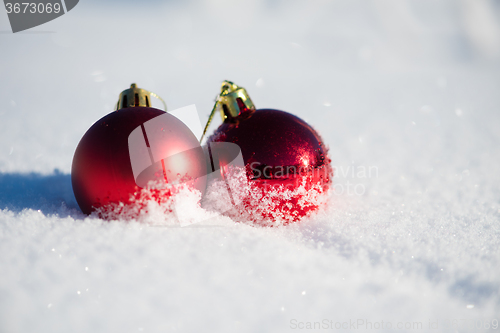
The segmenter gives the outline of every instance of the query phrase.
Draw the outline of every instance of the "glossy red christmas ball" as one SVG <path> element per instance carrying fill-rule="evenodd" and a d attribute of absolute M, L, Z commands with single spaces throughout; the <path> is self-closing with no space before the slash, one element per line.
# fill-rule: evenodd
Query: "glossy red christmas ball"
<path fill-rule="evenodd" d="M 183 177 L 195 180 L 194 186 L 203 193 L 206 185 L 203 178 L 197 178 L 206 174 L 206 167 L 203 152 L 197 139 L 185 124 L 173 116 L 160 110 L 149 107 L 127 107 L 111 113 L 96 122 L 85 134 L 78 145 L 73 160 L 71 177 L 74 194 L 81 209 L 85 214 L 89 214 L 99 208 L 104 208 L 121 203 L 132 204 L 135 195 L 150 181 L 160 180 L 169 183 Z M 143 141 L 138 143 L 134 149 L 130 141 L 132 132 L 138 133 Z M 136 150 L 134 158 L 131 148 Z M 164 190 L 161 195 L 169 195 Z M 153 127 L 149 126 L 152 122 L 156 122 Z"/>
<path fill-rule="evenodd" d="M 285 224 L 292 221 L 296 221 L 317 209 L 325 198 L 332 180 L 333 174 L 327 149 L 318 133 L 309 125 L 299 118 L 287 112 L 270 109 L 255 110 L 243 108 L 236 117 L 228 117 L 224 123 L 208 138 L 208 142 L 231 142 L 237 144 L 241 150 L 251 188 L 252 196 L 244 200 L 243 209 L 248 211 L 253 218 L 258 216 L 272 220 L 280 220 Z"/>

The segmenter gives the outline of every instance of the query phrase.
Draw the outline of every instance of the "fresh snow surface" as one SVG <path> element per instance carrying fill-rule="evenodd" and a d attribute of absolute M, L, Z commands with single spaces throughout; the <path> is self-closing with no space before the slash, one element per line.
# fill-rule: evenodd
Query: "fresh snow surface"
<path fill-rule="evenodd" d="M 0 13 L 0 332 L 280 332 L 315 331 L 416 331 L 475 332 L 492 331 L 500 317 L 500 3 L 494 0 L 384 1 L 168 1 L 87 1 L 82 1 L 67 15 L 23 33 L 11 34 L 5 10 Z M 299 223 L 277 228 L 256 227 L 200 210 L 195 213 L 205 222 L 182 228 L 156 209 L 138 219 L 106 221 L 80 213 L 71 189 L 70 172 L 73 153 L 82 135 L 93 123 L 112 110 L 119 93 L 134 82 L 161 95 L 171 110 L 195 103 L 204 122 L 224 78 L 247 88 L 256 106 L 283 109 L 305 119 L 319 131 L 330 148 L 330 156 L 336 169 L 335 188 L 325 209 Z M 221 121 L 216 117 L 211 132 Z"/>

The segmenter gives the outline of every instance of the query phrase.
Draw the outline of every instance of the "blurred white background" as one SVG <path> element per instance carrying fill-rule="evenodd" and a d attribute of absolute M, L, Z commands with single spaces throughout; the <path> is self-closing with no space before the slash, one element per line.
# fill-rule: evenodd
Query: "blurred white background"
<path fill-rule="evenodd" d="M 414 120 L 419 127 L 425 125 L 418 117 L 447 126 L 448 121 L 458 121 L 456 110 L 469 122 L 481 115 L 481 126 L 488 128 L 498 121 L 498 99 L 494 95 L 498 87 L 498 73 L 500 54 L 500 4 L 496 1 L 470 0 L 450 1 L 218 1 L 146 1 L 81 1 L 73 11 L 53 21 L 22 33 L 11 34 L 5 10 L 0 15 L 0 79 L 2 129 L 0 133 L 0 170 L 6 172 L 24 171 L 51 172 L 55 168 L 69 173 L 72 154 L 80 138 L 93 122 L 111 111 L 119 93 L 133 82 L 162 96 L 170 109 L 196 103 L 202 118 L 209 113 L 222 80 L 229 79 L 247 88 L 258 107 L 272 107 L 292 112 L 308 120 L 324 135 L 337 159 L 363 158 L 355 153 L 358 148 L 350 146 L 340 154 L 336 153 L 348 141 L 375 134 L 379 137 L 409 133 L 396 127 L 410 127 Z M 438 126 L 426 133 L 433 135 L 444 130 Z M 419 111 L 426 106 L 427 113 Z"/>

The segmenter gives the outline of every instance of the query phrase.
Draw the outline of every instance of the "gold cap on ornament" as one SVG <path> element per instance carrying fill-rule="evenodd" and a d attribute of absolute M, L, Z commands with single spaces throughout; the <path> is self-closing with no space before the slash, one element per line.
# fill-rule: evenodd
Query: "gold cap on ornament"
<path fill-rule="evenodd" d="M 255 110 L 255 107 L 245 88 L 239 86 L 230 81 L 226 80 L 222 84 L 220 93 L 217 97 L 213 108 L 205 126 L 203 133 L 200 139 L 201 142 L 207 131 L 216 111 L 219 110 L 223 122 L 230 121 L 240 115 L 243 110 Z"/>
<path fill-rule="evenodd" d="M 136 84 L 132 83 L 129 89 L 122 91 L 119 96 L 119 99 L 116 106 L 116 110 L 132 107 L 152 107 L 151 97 L 154 97 L 158 99 L 163 103 L 165 111 L 168 111 L 165 102 L 159 96 L 154 93 L 144 89 L 138 88 Z"/>
<path fill-rule="evenodd" d="M 221 92 L 218 99 L 218 102 L 222 119 L 224 121 L 229 118 L 233 118 L 237 116 L 241 113 L 242 109 L 256 109 L 252 101 L 245 88 L 238 86 L 232 82 L 227 80 L 222 83 Z"/>

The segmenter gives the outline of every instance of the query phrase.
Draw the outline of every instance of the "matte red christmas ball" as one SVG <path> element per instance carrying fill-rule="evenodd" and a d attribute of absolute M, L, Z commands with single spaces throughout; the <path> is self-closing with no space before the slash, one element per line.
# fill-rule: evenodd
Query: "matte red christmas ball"
<path fill-rule="evenodd" d="M 164 184 L 188 180 L 192 180 L 192 186 L 204 193 L 206 185 L 204 178 L 199 176 L 206 175 L 206 166 L 202 150 L 197 139 L 187 126 L 175 117 L 161 110 L 151 107 L 151 93 L 134 85 L 121 93 L 116 111 L 109 114 L 97 121 L 85 134 L 77 146 L 73 160 L 71 176 L 73 189 L 78 205 L 85 214 L 89 214 L 98 209 L 105 209 L 120 204 L 136 204 L 134 200 L 148 184 L 160 183 Z M 166 196 L 172 194 L 167 190 L 160 190 L 157 195 Z"/>
<path fill-rule="evenodd" d="M 231 82 L 225 81 L 218 102 L 223 120 L 223 124 L 208 138 L 207 142 L 232 142 L 240 147 L 252 193 L 244 201 L 242 209 L 254 217 L 258 216 L 270 220 L 279 220 L 285 223 L 298 220 L 315 210 L 325 201 L 329 188 L 332 182 L 333 172 L 328 154 L 328 150 L 319 134 L 308 124 L 298 117 L 283 111 L 271 109 L 256 109 L 246 91 Z"/>

